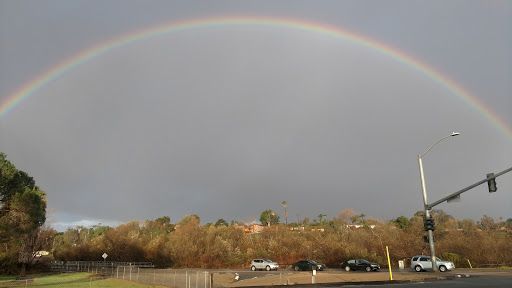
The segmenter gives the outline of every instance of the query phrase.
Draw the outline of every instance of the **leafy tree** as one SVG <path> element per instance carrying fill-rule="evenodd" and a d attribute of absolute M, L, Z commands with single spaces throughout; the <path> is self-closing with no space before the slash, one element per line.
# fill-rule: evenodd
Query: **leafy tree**
<path fill-rule="evenodd" d="M 414 217 L 419 217 L 424 218 L 425 216 L 425 211 L 421 210 L 417 211 L 414 215 Z"/>
<path fill-rule="evenodd" d="M 288 214 L 286 210 L 286 208 L 287 202 L 285 201 L 283 201 L 282 204 L 284 208 L 285 223 L 287 227 L 288 225 L 287 218 Z"/>
<path fill-rule="evenodd" d="M 410 220 L 404 216 L 401 216 L 392 221 L 393 222 L 401 229 L 406 229 L 410 224 Z"/>
<path fill-rule="evenodd" d="M 340 212 L 337 218 L 341 221 L 347 223 L 348 223 L 349 219 L 350 219 L 356 214 L 354 210 L 350 208 L 346 209 L 345 209 Z"/>
<path fill-rule="evenodd" d="M 0 153 L 0 243 L 14 243 L 19 250 L 18 261 L 22 266 L 20 275 L 24 276 L 27 264 L 31 262 L 38 235 L 38 228 L 42 226 L 46 219 L 46 203 L 45 192 L 40 190 L 35 184 L 35 180 L 25 172 L 16 169 L 14 165 L 7 160 L 5 153 Z"/>
<path fill-rule="evenodd" d="M 222 219 L 220 219 L 215 223 L 215 227 L 226 226 L 226 227 L 229 226 L 226 220 Z"/>
<path fill-rule="evenodd" d="M 236 225 L 240 226 L 244 226 L 244 223 L 240 221 L 231 220 L 230 226 L 234 226 Z"/>
<path fill-rule="evenodd" d="M 158 218 L 154 221 L 156 222 L 160 224 L 160 225 L 164 227 L 172 225 L 171 224 L 170 222 L 171 220 L 169 216 L 164 216 L 159 218 Z"/>
<path fill-rule="evenodd" d="M 365 220 L 363 219 L 367 216 L 364 214 L 357 214 L 359 215 L 355 215 L 351 217 L 350 218 L 350 219 L 352 223 L 352 224 L 359 223 L 363 223 L 364 225 Z"/>
<path fill-rule="evenodd" d="M 260 218 L 260 222 L 264 225 L 271 226 L 269 225 L 274 225 L 279 223 L 279 215 L 275 214 L 273 210 L 266 210 L 262 212 Z"/>
<path fill-rule="evenodd" d="M 485 215 L 479 220 L 480 227 L 484 230 L 490 230 L 495 228 L 496 226 L 495 221 L 492 217 Z"/>
<path fill-rule="evenodd" d="M 197 222 L 199 225 L 200 220 L 199 216 L 196 214 L 190 214 L 192 215 L 187 215 L 185 216 L 176 223 L 177 226 L 183 226 L 189 223 L 190 222 Z"/>

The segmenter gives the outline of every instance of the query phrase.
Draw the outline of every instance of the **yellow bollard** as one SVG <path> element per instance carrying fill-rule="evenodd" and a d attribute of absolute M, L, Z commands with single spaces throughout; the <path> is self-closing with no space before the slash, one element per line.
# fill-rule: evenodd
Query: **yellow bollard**
<path fill-rule="evenodd" d="M 390 275 L 390 279 L 391 281 L 393 280 L 392 276 L 392 272 L 390 262 L 390 260 L 388 246 L 386 246 L 386 250 L 388 262 L 389 271 Z"/>

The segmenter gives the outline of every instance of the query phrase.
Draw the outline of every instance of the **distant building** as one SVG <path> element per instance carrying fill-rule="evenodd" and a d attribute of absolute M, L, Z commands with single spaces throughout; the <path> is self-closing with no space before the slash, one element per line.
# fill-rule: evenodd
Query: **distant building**
<path fill-rule="evenodd" d="M 349 224 L 351 225 L 346 225 L 346 227 L 352 230 L 358 230 L 364 227 L 365 226 L 369 227 L 370 229 L 374 229 L 375 227 L 375 225 L 367 225 L 353 224 Z"/>
<path fill-rule="evenodd" d="M 244 230 L 245 232 L 254 233 L 260 233 L 265 227 L 265 226 L 258 224 L 250 224 L 252 225 L 245 226 Z"/>
<path fill-rule="evenodd" d="M 48 251 L 44 251 L 44 250 L 42 251 L 37 251 L 34 253 L 34 257 L 38 257 L 47 256 L 50 254 Z"/>
<path fill-rule="evenodd" d="M 324 232 L 324 228 L 314 228 L 316 229 L 311 229 L 311 231 L 320 232 Z"/>

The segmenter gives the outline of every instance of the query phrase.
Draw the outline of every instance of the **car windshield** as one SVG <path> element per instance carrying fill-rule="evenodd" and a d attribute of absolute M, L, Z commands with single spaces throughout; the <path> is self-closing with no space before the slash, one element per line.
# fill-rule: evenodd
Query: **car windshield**
<path fill-rule="evenodd" d="M 271 263 L 274 262 L 268 259 L 263 259 L 263 261 L 269 263 Z"/>
<path fill-rule="evenodd" d="M 370 262 L 366 260 L 362 259 L 363 260 L 359 260 L 359 262 L 365 264 L 369 264 Z"/>
<path fill-rule="evenodd" d="M 312 260 L 308 261 L 312 264 L 318 264 L 318 263 Z"/>

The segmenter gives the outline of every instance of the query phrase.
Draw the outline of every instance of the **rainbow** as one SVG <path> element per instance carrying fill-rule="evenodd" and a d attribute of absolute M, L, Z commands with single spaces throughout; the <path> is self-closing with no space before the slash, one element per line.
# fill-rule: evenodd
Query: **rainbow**
<path fill-rule="evenodd" d="M 393 59 L 413 69 L 429 78 L 446 89 L 483 116 L 512 140 L 512 128 L 507 126 L 504 121 L 500 118 L 476 98 L 450 79 L 426 64 L 415 59 L 398 50 L 366 37 L 337 28 L 312 22 L 284 19 L 257 17 L 223 17 L 219 18 L 212 18 L 191 20 L 175 23 L 169 23 L 137 31 L 91 47 L 69 58 L 22 86 L 19 90 L 8 96 L 6 100 L 0 103 L 0 120 L 4 118 L 7 114 L 47 84 L 85 63 L 93 60 L 111 51 L 131 44 L 136 42 L 174 33 L 185 32 L 190 30 L 206 28 L 219 28 L 231 26 L 252 26 L 274 28 L 280 28 L 308 32 L 344 40 L 377 52 Z"/>

